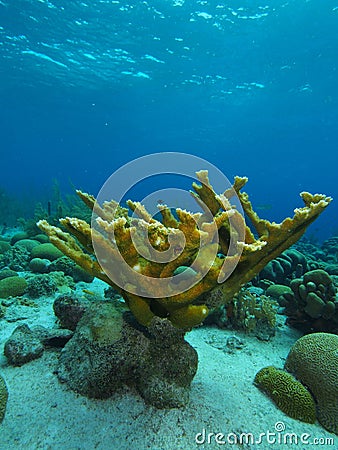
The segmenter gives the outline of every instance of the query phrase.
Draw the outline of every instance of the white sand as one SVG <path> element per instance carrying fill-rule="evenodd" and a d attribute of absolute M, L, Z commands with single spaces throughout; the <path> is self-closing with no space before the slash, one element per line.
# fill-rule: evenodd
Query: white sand
<path fill-rule="evenodd" d="M 202 327 L 194 330 L 187 335 L 187 339 L 197 350 L 199 357 L 199 368 L 191 387 L 190 401 L 185 409 L 158 410 L 146 405 L 137 393 L 127 389 L 106 400 L 94 400 L 79 396 L 60 383 L 53 372 L 57 366 L 58 351 L 49 350 L 39 359 L 20 367 L 9 367 L 3 354 L 3 342 L 19 324 L 55 326 L 55 319 L 52 309 L 52 298 L 37 300 L 42 306 L 38 309 L 23 307 L 23 314 L 28 317 L 12 324 L 0 318 L 0 339 L 1 345 L 0 372 L 5 378 L 9 391 L 9 397 L 5 419 L 0 426 L 0 450 L 20 449 L 105 450 L 143 449 L 164 450 L 215 449 L 281 449 L 294 448 L 298 450 L 311 448 L 338 449 L 338 437 L 324 430 L 318 423 L 311 425 L 291 419 L 277 409 L 274 404 L 251 383 L 256 373 L 263 366 L 272 365 L 282 367 L 290 347 L 300 335 L 283 324 L 278 328 L 277 335 L 268 342 L 263 342 L 239 332 Z M 276 421 L 286 430 L 277 434 L 275 439 L 284 438 L 286 433 L 295 433 L 299 441 L 298 445 L 269 443 L 264 436 L 261 443 L 239 445 L 226 442 L 227 437 L 234 439 L 234 435 L 251 432 L 258 441 L 260 433 L 275 432 Z M 216 443 L 213 434 L 210 444 L 197 444 L 194 437 L 205 429 L 207 433 L 224 433 L 223 443 Z M 233 354 L 227 353 L 226 339 L 234 335 L 241 338 L 245 343 L 244 347 Z M 330 439 L 336 443 L 321 445 L 305 444 L 300 442 L 301 436 L 305 439 L 304 433 L 308 433 L 307 442 L 312 443 L 315 438 Z"/>

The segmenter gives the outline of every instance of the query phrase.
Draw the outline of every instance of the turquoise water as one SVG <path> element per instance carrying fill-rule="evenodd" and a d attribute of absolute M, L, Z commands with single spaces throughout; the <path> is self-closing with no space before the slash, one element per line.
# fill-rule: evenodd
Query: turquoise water
<path fill-rule="evenodd" d="M 265 217 L 280 220 L 301 204 L 297 193 L 307 190 L 336 195 L 338 96 L 337 92 L 338 16 L 337 1 L 207 1 L 162 0 L 136 1 L 9 0 L 0 2 L 0 75 L 1 187 L 12 195 L 30 194 L 35 199 L 44 198 L 54 179 L 58 179 L 62 190 L 69 191 L 75 186 L 96 193 L 109 175 L 121 165 L 139 156 L 158 151 L 187 152 L 207 159 L 218 167 L 231 179 L 236 174 L 249 176 L 250 182 L 247 189 Z M 337 208 L 333 203 L 311 230 L 326 238 L 337 230 Z M 140 197 L 147 191 L 140 186 Z"/>

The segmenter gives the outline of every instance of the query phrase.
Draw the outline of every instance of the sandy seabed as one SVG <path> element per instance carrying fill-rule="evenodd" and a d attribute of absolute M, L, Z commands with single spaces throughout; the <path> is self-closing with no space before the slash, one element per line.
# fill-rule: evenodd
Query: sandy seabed
<path fill-rule="evenodd" d="M 19 367 L 9 366 L 3 354 L 3 343 L 18 324 L 41 325 L 50 328 L 57 326 L 52 307 L 53 297 L 39 299 L 39 308 L 22 307 L 22 319 L 15 322 L 7 322 L 4 318 L 0 319 L 0 341 L 1 345 L 0 370 L 8 386 L 9 396 L 5 418 L 0 427 L 0 450 L 24 449 L 29 450 L 132 450 L 137 450 L 249 449 L 253 450 L 288 449 L 307 450 L 311 448 L 338 449 L 338 436 L 328 432 L 318 424 L 307 424 L 291 419 L 276 408 L 272 402 L 252 384 L 258 370 L 268 365 L 282 367 L 289 350 L 301 334 L 284 325 L 284 318 L 280 315 L 280 325 L 274 338 L 267 342 L 262 341 L 238 331 L 204 327 L 196 328 L 186 335 L 186 340 L 197 350 L 199 357 L 198 371 L 192 383 L 189 404 L 183 409 L 159 410 L 147 405 L 137 393 L 127 388 L 106 400 L 89 399 L 76 394 L 59 382 L 54 372 L 57 366 L 59 350 L 46 350 L 41 358 Z M 226 341 L 234 335 L 245 343 L 242 348 L 230 352 Z M 293 433 L 293 443 L 285 442 L 288 433 Z M 250 433 L 249 437 L 241 433 Z"/>

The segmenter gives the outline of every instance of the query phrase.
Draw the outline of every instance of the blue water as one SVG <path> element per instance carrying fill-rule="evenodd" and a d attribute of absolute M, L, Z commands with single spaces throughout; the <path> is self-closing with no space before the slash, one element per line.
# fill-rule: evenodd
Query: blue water
<path fill-rule="evenodd" d="M 1 0 L 0 5 L 0 122 L 1 168 L 0 187 L 17 196 L 30 194 L 35 199 L 43 197 L 55 178 L 65 192 L 74 186 L 96 194 L 109 175 L 125 162 L 149 153 L 166 151 L 185 152 L 205 158 L 218 167 L 231 179 L 236 174 L 249 176 L 247 190 L 262 216 L 279 221 L 302 204 L 297 194 L 304 190 L 324 193 L 338 199 L 337 173 L 338 163 L 338 0 L 215 1 L 153 0 L 146 1 Z M 338 208 L 334 202 L 311 228 L 311 232 L 323 238 L 338 232 Z"/>

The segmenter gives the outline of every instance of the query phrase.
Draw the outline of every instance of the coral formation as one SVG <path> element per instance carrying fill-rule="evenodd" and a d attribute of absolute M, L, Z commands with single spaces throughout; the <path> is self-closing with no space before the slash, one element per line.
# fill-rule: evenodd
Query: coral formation
<path fill-rule="evenodd" d="M 288 286 L 277 284 L 271 284 L 266 290 L 266 295 L 271 297 L 276 300 L 280 300 L 280 297 L 286 294 L 292 294 L 292 289 Z"/>
<path fill-rule="evenodd" d="M 175 325 L 187 329 L 203 321 L 208 313 L 208 304 L 199 304 L 198 297 L 219 285 L 219 280 L 227 279 L 222 285 L 224 298 L 229 300 L 242 286 L 260 272 L 269 261 L 275 258 L 301 237 L 307 228 L 330 203 L 331 198 L 318 194 L 312 195 L 306 192 L 300 194 L 306 206 L 296 209 L 293 218 L 287 218 L 280 224 L 261 219 L 253 210 L 247 194 L 240 190 L 247 183 L 247 178 L 236 177 L 233 186 L 218 196 L 210 185 L 207 171 L 201 171 L 196 174 L 202 185 L 193 184 L 193 196 L 206 213 L 193 213 L 177 208 L 174 215 L 166 205 L 159 205 L 162 222 L 153 218 L 140 203 L 128 201 L 128 205 L 137 217 L 128 217 L 126 212 L 114 200 L 99 206 L 93 196 L 77 191 L 78 195 L 97 216 L 95 228 L 91 228 L 88 223 L 80 219 L 67 217 L 59 221 L 67 233 L 43 220 L 38 222 L 38 227 L 49 235 L 51 243 L 91 274 L 112 286 L 123 296 L 129 308 L 141 324 L 148 326 L 155 316 L 166 317 Z M 180 266 L 191 266 L 196 273 L 206 273 L 192 287 L 178 294 L 162 296 L 162 290 L 156 291 L 157 281 L 162 278 L 169 279 Z M 244 210 L 255 230 L 256 237 L 244 221 L 244 217 L 230 202 L 236 193 Z M 170 252 L 173 257 L 178 249 L 178 256 L 166 264 L 151 259 L 152 252 Z M 113 277 L 109 268 L 101 266 L 94 256 L 93 242 L 113 267 Z M 142 238 L 145 234 L 149 237 L 150 247 L 144 248 Z M 143 255 L 138 252 L 132 237 L 139 239 L 137 248 L 142 247 Z M 142 295 L 132 293 L 135 284 Z M 219 245 L 212 242 L 217 232 Z M 129 267 L 128 280 L 125 274 L 125 265 Z M 145 282 L 140 281 L 139 273 L 147 278 Z M 184 247 L 180 246 L 182 235 L 185 241 Z M 213 216 L 208 219 L 207 211 Z M 126 265 L 121 264 L 121 256 Z M 73 238 L 71 234 L 75 236 L 79 243 Z M 115 283 L 111 278 L 120 281 Z"/>
<path fill-rule="evenodd" d="M 321 246 L 315 243 L 304 238 L 299 241 L 296 245 L 299 250 L 306 255 L 308 263 L 308 270 L 322 269 L 331 275 L 338 275 L 338 236 L 332 236 L 332 237 L 323 242 Z"/>
<path fill-rule="evenodd" d="M 0 270 L 0 280 L 1 280 L 8 277 L 18 276 L 18 273 L 10 269 L 4 269 Z"/>
<path fill-rule="evenodd" d="M 0 297 L 5 298 L 18 296 L 23 295 L 27 287 L 27 283 L 25 279 L 21 277 L 17 276 L 10 276 L 0 280 Z"/>
<path fill-rule="evenodd" d="M 16 247 L 12 246 L 11 248 L 0 256 L 0 268 L 8 268 L 15 271 L 23 271 L 27 269 L 29 263 L 30 257 L 30 253 L 25 247 L 21 246 Z"/>
<path fill-rule="evenodd" d="M 333 236 L 322 243 L 322 250 L 325 256 L 326 260 L 327 261 L 333 263 L 338 263 L 338 236 Z"/>
<path fill-rule="evenodd" d="M 29 234 L 24 231 L 21 231 L 12 236 L 10 243 L 12 245 L 13 245 L 17 242 L 21 240 L 28 239 L 29 239 Z"/>
<path fill-rule="evenodd" d="M 285 364 L 285 368 L 296 376 L 312 393 L 317 403 L 317 417 L 319 421 L 325 428 L 338 435 L 338 373 L 337 369 L 338 365 L 338 336 L 330 333 L 314 333 L 302 337 L 294 344 L 290 351 Z"/>
<path fill-rule="evenodd" d="M 89 283 L 93 281 L 93 277 L 73 261 L 69 257 L 63 256 L 50 263 L 48 270 L 51 271 L 62 271 L 66 275 L 71 276 L 75 282 L 82 281 Z"/>
<path fill-rule="evenodd" d="M 305 332 L 317 331 L 338 332 L 338 300 L 336 294 L 337 290 L 330 275 L 325 271 L 321 269 L 317 269 L 305 273 L 303 277 L 292 280 L 290 284 L 292 291 L 291 293 L 285 293 L 279 297 L 279 303 L 285 307 L 285 314 L 289 316 L 287 322 L 291 325 Z"/>
<path fill-rule="evenodd" d="M 41 243 L 41 244 L 46 243 L 50 242 L 49 241 L 49 237 L 44 234 L 38 234 L 36 235 L 35 235 L 31 238 L 33 239 Z"/>
<path fill-rule="evenodd" d="M 27 278 L 27 285 L 26 292 L 30 298 L 38 298 L 45 295 L 47 296 L 51 295 L 55 293 L 57 289 L 56 283 L 51 274 L 37 274 L 39 275 L 34 275 Z"/>
<path fill-rule="evenodd" d="M 40 244 L 33 248 L 31 253 L 32 257 L 32 258 L 36 258 L 47 259 L 50 261 L 53 261 L 63 256 L 62 252 L 59 251 L 55 246 L 50 243 L 43 243 L 45 244 Z"/>
<path fill-rule="evenodd" d="M 294 278 L 298 278 L 306 272 L 308 268 L 306 257 L 300 252 L 294 249 L 288 249 L 276 258 L 269 262 L 263 269 L 259 274 L 259 280 L 268 280 L 272 281 L 277 284 L 289 285 L 291 280 Z"/>
<path fill-rule="evenodd" d="M 32 258 L 29 264 L 29 269 L 34 273 L 44 273 L 48 272 L 50 261 L 46 259 L 36 258 Z"/>
<path fill-rule="evenodd" d="M 15 247 L 24 247 L 27 251 L 31 253 L 34 248 L 40 245 L 41 245 L 40 242 L 33 239 L 20 239 L 12 246 Z"/>
<path fill-rule="evenodd" d="M 25 292 L 30 298 L 38 298 L 42 296 L 48 296 L 52 295 L 57 291 L 64 292 L 68 292 L 74 287 L 74 283 L 73 279 L 69 276 L 64 275 L 64 273 L 60 271 L 56 271 L 43 274 L 29 274 L 26 276 L 27 282 L 27 288 Z"/>
<path fill-rule="evenodd" d="M 276 318 L 278 303 L 274 300 L 264 295 L 262 289 L 251 286 L 240 289 L 239 293 L 235 295 L 231 301 L 213 310 L 205 321 L 206 324 L 215 324 L 221 328 L 231 328 L 243 330 L 248 334 L 253 335 L 261 340 L 268 340 L 275 335 L 276 329 Z M 207 294 L 205 300 L 208 303 L 213 303 L 212 297 L 217 296 L 222 296 L 222 291 L 219 289 L 215 290 Z"/>
<path fill-rule="evenodd" d="M 284 370 L 278 369 L 272 366 L 268 366 L 260 370 L 255 376 L 254 383 L 272 399 L 279 409 L 292 418 L 309 423 L 314 423 L 316 418 L 316 409 L 314 399 L 307 389 L 289 373 L 285 372 Z"/>
<path fill-rule="evenodd" d="M 9 249 L 10 251 L 11 246 L 8 242 L 4 241 L 1 241 L 0 239 L 0 254 L 2 254 L 8 251 Z"/>
<path fill-rule="evenodd" d="M 7 403 L 8 396 L 8 392 L 6 384 L 2 376 L 0 374 L 0 425 L 3 420 L 5 415 L 5 414 Z"/>
<path fill-rule="evenodd" d="M 276 325 L 276 310 L 277 304 L 275 301 L 264 295 L 256 295 L 248 290 L 242 289 L 239 293 L 235 295 L 233 301 L 226 307 L 227 316 L 230 322 L 235 328 L 244 329 L 247 333 L 251 333 L 262 340 L 268 340 L 270 337 L 275 335 Z"/>

